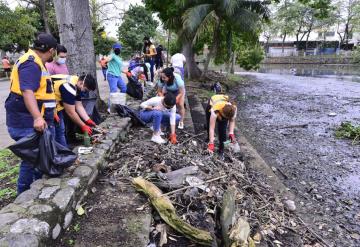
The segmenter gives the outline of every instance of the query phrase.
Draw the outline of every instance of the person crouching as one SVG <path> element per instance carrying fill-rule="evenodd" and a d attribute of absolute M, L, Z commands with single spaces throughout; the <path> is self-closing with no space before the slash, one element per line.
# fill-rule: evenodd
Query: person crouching
<path fill-rule="evenodd" d="M 214 142 L 214 133 L 216 122 L 218 126 L 219 148 L 218 152 L 220 156 L 223 156 L 224 150 L 224 143 L 227 139 L 226 134 L 228 123 L 229 125 L 229 138 L 232 143 L 236 143 L 234 132 L 236 116 L 237 109 L 236 105 L 229 100 L 229 96 L 221 94 L 216 94 L 211 97 L 206 108 L 206 121 L 209 141 L 208 146 L 208 152 L 213 153 L 215 149 Z"/>
<path fill-rule="evenodd" d="M 162 144 L 166 142 L 161 136 L 163 134 L 161 131 L 161 126 L 170 127 L 170 134 L 169 139 L 172 144 L 176 144 L 177 142 L 175 130 L 176 122 L 180 121 L 180 115 L 176 114 L 176 98 L 174 94 L 169 92 L 164 96 L 158 96 L 151 98 L 140 105 L 142 109 L 140 113 L 140 118 L 146 123 L 153 123 L 153 134 L 151 140 L 152 141 L 159 144 Z"/>

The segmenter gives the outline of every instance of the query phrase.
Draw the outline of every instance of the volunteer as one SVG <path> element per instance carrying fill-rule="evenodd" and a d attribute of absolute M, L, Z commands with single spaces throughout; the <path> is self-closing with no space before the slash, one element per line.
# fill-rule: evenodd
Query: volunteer
<path fill-rule="evenodd" d="M 158 96 L 151 98 L 140 105 L 142 109 L 140 113 L 140 118 L 146 123 L 152 123 L 153 134 L 151 140 L 152 141 L 159 144 L 162 144 L 166 142 L 161 136 L 163 134 L 160 127 L 170 128 L 170 132 L 169 139 L 172 144 L 177 144 L 177 139 L 175 131 L 176 122 L 179 121 L 180 117 L 176 112 L 176 97 L 172 93 L 168 93 L 164 96 Z"/>
<path fill-rule="evenodd" d="M 208 152 L 213 153 L 215 149 L 214 142 L 214 135 L 215 125 L 218 124 L 219 153 L 222 157 L 224 150 L 224 144 L 227 140 L 226 135 L 228 124 L 229 126 L 229 138 L 232 143 L 236 143 L 234 132 L 236 116 L 237 112 L 237 108 L 235 104 L 229 100 L 229 96 L 221 94 L 216 94 L 211 97 L 206 108 L 206 121 L 209 141 L 208 146 Z"/>
<path fill-rule="evenodd" d="M 158 85 L 158 93 L 159 95 L 163 95 L 169 92 L 173 93 L 176 97 L 176 104 L 179 109 L 179 111 L 181 118 L 179 122 L 178 128 L 181 129 L 185 128 L 184 127 L 185 107 L 185 87 L 184 82 L 181 77 L 181 76 L 175 73 L 173 67 L 163 69 L 161 74 L 161 78 L 158 82 L 157 87 Z"/>
<path fill-rule="evenodd" d="M 42 132 L 47 128 L 54 134 L 55 93 L 49 74 L 45 66 L 45 62 L 51 62 L 56 54 L 57 40 L 49 34 L 41 33 L 36 38 L 31 48 L 23 55 L 19 58 L 13 67 L 11 75 L 11 80 L 10 93 L 5 102 L 6 114 L 6 123 L 10 137 L 16 141 L 31 134 L 35 131 Z M 30 188 L 30 184 L 37 179 L 42 178 L 42 173 L 35 168 L 35 165 L 23 160 L 20 165 L 19 175 L 17 183 L 17 190 L 18 194 Z"/>
<path fill-rule="evenodd" d="M 52 82 L 53 80 L 56 99 L 55 132 L 55 140 L 67 148 L 67 143 L 65 135 L 64 110 L 68 116 L 70 120 L 80 127 L 83 133 L 92 134 L 92 127 L 96 126 L 95 122 L 91 120 L 87 113 L 82 104 L 81 97 L 82 92 L 90 91 L 94 91 L 96 88 L 96 81 L 91 74 L 85 74 L 80 77 L 76 76 L 64 75 L 60 74 L 51 76 Z"/>

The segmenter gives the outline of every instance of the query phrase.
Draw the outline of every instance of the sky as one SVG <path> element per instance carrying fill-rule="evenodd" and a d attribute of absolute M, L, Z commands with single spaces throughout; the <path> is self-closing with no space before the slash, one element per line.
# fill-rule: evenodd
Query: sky
<path fill-rule="evenodd" d="M 134 5 L 138 4 L 139 5 L 143 5 L 141 0 L 97 0 L 100 2 L 109 2 L 114 1 L 116 6 L 116 7 L 112 5 L 109 5 L 105 7 L 105 11 L 109 18 L 110 17 L 118 17 L 120 12 L 125 11 L 129 8 L 130 4 Z M 107 33 L 107 35 L 116 38 L 116 33 L 117 27 L 120 23 L 120 19 L 114 19 L 107 21 L 104 22 L 105 30 Z M 15 7 L 19 5 L 19 0 L 6 0 L 5 2 L 7 3 L 10 8 L 15 9 Z"/>

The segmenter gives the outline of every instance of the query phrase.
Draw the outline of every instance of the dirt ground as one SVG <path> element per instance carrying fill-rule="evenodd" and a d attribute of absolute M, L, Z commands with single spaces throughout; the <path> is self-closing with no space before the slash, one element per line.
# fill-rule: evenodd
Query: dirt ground
<path fill-rule="evenodd" d="M 331 246 L 360 246 L 360 175 L 359 171 L 360 157 L 360 145 L 354 145 L 348 140 L 339 140 L 334 137 L 334 129 L 339 126 L 342 121 L 350 121 L 356 124 L 360 124 L 360 102 L 359 98 L 360 90 L 360 83 L 321 78 L 299 77 L 288 75 L 281 75 L 253 73 L 247 74 L 249 83 L 244 83 L 236 90 L 232 91 L 233 96 L 237 99 L 240 108 L 238 119 L 241 133 L 245 135 L 278 176 L 297 197 L 298 212 L 323 239 Z"/>

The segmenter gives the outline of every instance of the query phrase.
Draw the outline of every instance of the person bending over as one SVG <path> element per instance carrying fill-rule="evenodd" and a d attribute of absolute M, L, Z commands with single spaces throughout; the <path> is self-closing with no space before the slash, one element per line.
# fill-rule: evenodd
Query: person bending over
<path fill-rule="evenodd" d="M 83 75 L 79 77 L 78 76 L 62 75 L 60 74 L 51 76 L 52 82 L 53 80 L 56 99 L 56 110 L 57 114 L 55 116 L 55 140 L 61 144 L 67 147 L 67 143 L 66 139 L 65 134 L 64 111 L 75 124 L 79 126 L 84 133 L 92 134 L 92 127 L 96 126 L 95 122 L 91 120 L 87 113 L 82 104 L 81 97 L 82 92 L 90 91 L 94 91 L 96 88 L 96 82 L 93 76 L 89 74 Z"/>
<path fill-rule="evenodd" d="M 229 138 L 232 143 L 235 143 L 236 141 L 234 133 L 235 124 L 237 109 L 236 104 L 229 101 L 229 96 L 221 94 L 216 94 L 211 97 L 206 108 L 206 122 L 208 134 L 209 141 L 208 146 L 208 152 L 213 153 L 215 149 L 214 142 L 214 135 L 215 125 L 217 124 L 218 128 L 219 148 L 218 152 L 221 157 L 223 157 L 224 149 L 224 143 L 227 139 L 226 137 L 227 127 L 229 124 Z"/>

